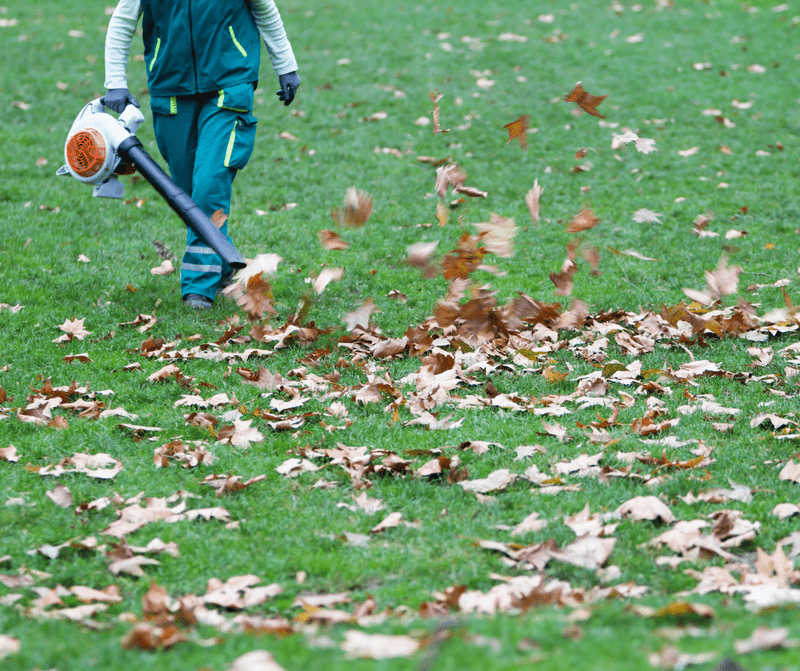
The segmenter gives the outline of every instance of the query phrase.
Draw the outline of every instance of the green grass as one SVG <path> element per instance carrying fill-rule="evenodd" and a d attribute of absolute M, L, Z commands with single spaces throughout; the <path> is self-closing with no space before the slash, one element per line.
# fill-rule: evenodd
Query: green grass
<path fill-rule="evenodd" d="M 609 408 L 588 408 L 557 419 L 496 409 L 454 410 L 461 427 L 437 432 L 402 424 L 413 417 L 405 406 L 394 419 L 382 403 L 363 405 L 344 399 L 352 426 L 329 434 L 320 423 L 344 423 L 326 415 L 311 416 L 299 432 L 272 432 L 263 420 L 253 419 L 267 439 L 246 449 L 217 444 L 207 430 L 186 425 L 178 400 L 185 392 L 173 379 L 153 385 L 145 379 L 168 362 L 139 356 L 142 340 L 159 336 L 181 348 L 216 341 L 239 311 L 228 301 L 199 316 L 182 308 L 177 277 L 149 274 L 160 261 L 151 242 L 158 238 L 180 257 L 183 226 L 146 182 L 126 182 L 128 203 L 93 200 L 87 187 L 56 176 L 71 120 L 85 102 L 103 94 L 104 2 L 45 1 L 10 7 L 0 17 L 18 24 L 0 28 L 9 67 L 0 72 L 0 302 L 25 306 L 19 313 L 0 310 L 0 382 L 11 417 L 0 421 L 0 448 L 17 447 L 19 463 L 0 462 L 1 574 L 44 571 L 35 588 L 117 585 L 123 600 L 95 617 L 98 628 L 28 616 L 36 594 L 30 587 L 0 588 L 0 598 L 20 593 L 19 601 L 0 604 L 0 633 L 20 639 L 23 651 L 3 660 L 3 669 L 226 669 L 247 650 L 268 648 L 284 668 L 541 668 L 640 669 L 668 643 L 687 653 L 718 651 L 715 663 L 732 656 L 746 669 L 799 669 L 794 650 L 773 650 L 737 657 L 733 645 L 760 625 L 788 628 L 798 638 L 797 610 L 787 606 L 753 614 L 736 595 L 680 596 L 698 583 L 683 570 L 723 563 L 719 558 L 660 568 L 654 559 L 671 551 L 645 545 L 665 528 L 646 522 L 620 522 L 610 563 L 620 568 L 620 580 L 650 587 L 641 600 L 618 599 L 590 604 L 591 617 L 567 637 L 571 608 L 539 607 L 518 615 L 470 616 L 453 613 L 446 638 L 407 660 L 349 660 L 338 646 L 351 624 L 278 639 L 198 627 L 196 639 L 222 638 L 213 648 L 187 643 L 166 651 L 121 650 L 125 612 L 139 617 L 151 579 L 176 598 L 205 592 L 208 579 L 254 574 L 285 591 L 249 613 L 295 618 L 297 594 L 349 591 L 355 603 L 371 595 L 389 618 L 367 630 L 432 640 L 438 622 L 413 615 L 434 594 L 457 584 L 485 592 L 497 583 L 491 574 L 521 574 L 475 544 L 480 540 L 569 543 L 575 536 L 562 520 L 589 505 L 593 513 L 612 511 L 633 496 L 657 494 L 682 521 L 705 517 L 720 509 L 739 509 L 761 526 L 755 540 L 731 551 L 748 563 L 797 529 L 797 517 L 781 521 L 771 514 L 775 504 L 800 502 L 799 485 L 778 479 L 779 469 L 798 453 L 797 440 L 780 440 L 766 428 L 750 428 L 749 419 L 764 410 L 797 421 L 798 378 L 786 375 L 781 349 L 797 341 L 794 331 L 762 343 L 710 337 L 682 348 L 662 342 L 641 358 L 643 370 L 673 370 L 694 358 L 715 361 L 725 372 L 775 376 L 763 381 L 704 377 L 660 397 L 670 418 L 691 394 L 713 394 L 721 405 L 742 409 L 730 433 L 717 433 L 702 413 L 686 416 L 667 435 L 712 445 L 715 462 L 704 470 L 675 471 L 655 488 L 630 479 L 563 478 L 581 489 L 547 497 L 520 479 L 488 503 L 442 481 L 370 476 L 369 496 L 383 500 L 386 510 L 369 515 L 336 506 L 359 493 L 337 466 L 287 479 L 274 470 L 301 450 L 361 445 L 409 456 L 415 469 L 431 458 L 422 449 L 458 455 L 472 480 L 504 467 L 521 474 L 531 463 L 547 473 L 557 462 L 604 449 L 588 442 L 583 425 L 610 414 Z M 430 316 L 448 286 L 442 277 L 426 281 L 403 262 L 409 244 L 439 240 L 438 257 L 454 248 L 460 235 L 495 212 L 520 225 L 514 259 L 492 259 L 505 274 L 474 273 L 478 285 L 490 283 L 500 305 L 520 293 L 567 307 L 572 299 L 555 296 L 549 274 L 558 271 L 571 239 L 564 225 L 583 208 L 592 209 L 602 222 L 582 237 L 601 252 L 600 274 L 593 276 L 581 261 L 572 296 L 586 303 L 590 312 L 655 310 L 683 301 L 682 287 L 700 289 L 723 253 L 743 268 L 738 294 L 761 314 L 786 304 L 781 288 L 745 289 L 785 278 L 788 298 L 798 301 L 797 39 L 800 26 L 792 10 L 777 12 L 767 3 L 690 2 L 659 12 L 651 1 L 615 14 L 608 3 L 409 3 L 280 1 L 280 8 L 301 69 L 302 85 L 291 108 L 276 103 L 276 79 L 265 56 L 256 108 L 260 126 L 256 153 L 236 182 L 230 233 L 245 257 L 274 251 L 284 258 L 272 282 L 279 326 L 291 317 L 310 290 L 305 280 L 326 266 L 343 266 L 346 274 L 312 302 L 307 319 L 332 332 L 307 346 L 295 344 L 243 365 L 284 374 L 303 364 L 318 376 L 341 372 L 340 386 L 351 392 L 366 381 L 371 364 L 395 382 L 421 367 L 414 357 L 348 365 L 354 354 L 342 346 L 342 315 L 371 297 L 379 308 L 372 321 L 386 336 L 398 337 Z M 112 575 L 102 554 L 67 547 L 53 560 L 31 550 L 96 535 L 117 518 L 119 505 L 77 515 L 73 507 L 106 496 L 169 497 L 181 489 L 194 495 L 188 508 L 224 506 L 239 528 L 227 529 L 218 521 L 150 524 L 127 537 L 132 546 L 158 538 L 179 546 L 180 556 L 159 555 L 142 578 Z M 105 403 L 139 415 L 135 420 L 85 420 L 60 409 L 70 424 L 64 431 L 20 422 L 13 413 L 49 378 L 54 386 L 88 382 L 92 391 L 114 390 Z M 528 367 L 551 366 L 569 377 L 554 385 L 497 354 L 495 372 L 474 374 L 480 385 L 456 393 L 485 395 L 484 384 L 527 398 L 574 392 L 577 378 L 597 369 L 565 347 Z M 176 362 L 205 398 L 218 392 L 235 394 L 248 419 L 286 394 L 264 394 L 220 362 L 192 359 Z M 449 157 L 468 172 L 468 184 L 490 193 L 451 210 L 447 226 L 436 224 L 435 170 L 417 156 Z M 361 229 L 338 229 L 350 249 L 325 252 L 316 238 L 351 185 L 374 195 L 375 213 Z M 111 482 L 68 474 L 54 481 L 35 472 L 76 452 L 108 453 L 125 467 Z M 212 467 L 154 469 L 152 450 L 177 437 L 206 441 L 216 460 Z M 621 411 L 602 464 L 619 467 L 616 450 L 660 453 L 628 429 L 645 411 L 645 396 Z M 682 597 L 715 607 L 711 621 L 639 617 L 631 605 L 662 607 Z M 678 497 L 729 485 L 729 479 L 754 489 L 753 503 L 686 504 Z M 606 99 L 598 109 L 617 127 L 607 128 L 562 100 L 576 82 Z M 221 500 L 200 481 L 211 472 L 267 479 Z M 551 561 L 545 574 L 587 590 L 604 583 L 593 571 Z M 656 153 L 611 148 L 612 134 L 627 127 L 656 142 Z M 419 528 L 399 526 L 360 544 L 347 541 L 347 533 L 364 534 L 394 510 Z M 503 126 L 526 113 L 532 118 L 528 152 L 508 140 Z M 549 522 L 545 530 L 514 538 L 497 525 L 514 526 L 535 509 Z M 536 178 L 544 188 L 541 222 L 532 224 L 523 198 Z M 84 318 L 88 338 L 57 346 L 58 324 Z M 440 91 L 444 135 L 413 122 L 431 113 L 431 90 Z M 143 65 L 131 62 L 130 87 L 150 117 Z M 117 426 L 123 421 L 162 428 L 157 440 L 136 440 Z M 44 496 L 59 483 L 69 486 L 75 505 L 59 509 Z M 773 347 L 774 362 L 755 370 L 747 346 Z M 692 220 L 711 211 L 714 237 L 693 236 Z M 146 335 L 120 324 L 153 313 L 159 321 Z M 562 443 L 544 432 L 542 420 L 563 423 L 572 439 Z M 478 439 L 500 444 L 481 456 L 455 446 Z M 642 207 L 658 212 L 662 223 L 637 224 L 631 215 Z M 514 447 L 541 443 L 547 451 L 517 462 Z M 323 413 L 333 399 L 312 398 L 300 412 Z M 138 134 L 152 155 L 158 155 L 149 123 Z M 671 460 L 691 459 L 690 446 L 666 449 Z M 612 343 L 607 353 L 627 365 L 635 359 Z M 736 125 L 729 128 L 702 112 L 714 107 Z M 658 261 L 643 261 L 611 251 L 631 249 Z M 93 361 L 67 364 L 62 357 L 83 352 Z M 314 489 L 320 477 L 338 484 L 334 489 Z M 496 83 L 484 91 L 471 70 Z M 527 42 L 498 40 L 508 32 L 527 37 Z M 724 239 L 729 228 L 748 232 L 743 238 Z M 383 121 L 360 121 L 380 110 L 388 113 Z M 393 289 L 405 293 L 407 304 L 388 297 Z M 575 175 L 571 168 L 589 161 L 592 169 Z M 754 102 L 748 110 L 732 107 L 732 100 Z M 302 361 L 327 347 L 315 364 Z M 564 329 L 563 340 L 586 335 Z M 373 151 L 397 148 L 403 157 Z M 1 505 L 21 496 L 25 505 Z M 136 361 L 142 371 L 121 370 Z M 397 385 L 407 398 L 414 387 Z"/>

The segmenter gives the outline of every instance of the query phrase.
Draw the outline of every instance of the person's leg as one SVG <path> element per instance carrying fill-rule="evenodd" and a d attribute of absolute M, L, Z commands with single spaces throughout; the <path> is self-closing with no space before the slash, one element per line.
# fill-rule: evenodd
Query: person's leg
<path fill-rule="evenodd" d="M 230 213 L 232 185 L 238 170 L 245 165 L 252 151 L 255 138 L 255 119 L 248 114 L 219 106 L 219 98 L 215 96 L 203 103 L 198 116 L 198 150 L 194 166 L 191 197 L 204 213 L 216 221 L 221 221 L 220 230 L 227 235 L 227 218 Z M 193 293 L 213 299 L 223 277 L 230 274 L 231 268 L 209 247 L 199 239 L 188 248 L 194 255 L 189 273 L 185 269 L 182 275 L 182 289 L 184 294 Z"/>
<path fill-rule="evenodd" d="M 201 107 L 201 101 L 192 97 L 153 98 L 152 102 L 154 131 L 161 154 L 167 162 L 173 182 L 191 196 L 193 190 L 193 183 L 196 157 L 198 145 L 198 119 Z M 195 276 L 210 273 L 217 275 L 220 271 L 219 264 L 213 259 L 205 259 L 206 244 L 187 226 L 187 240 L 181 268 L 181 280 L 182 298 L 192 294 L 206 296 L 206 292 L 195 291 Z M 193 307 L 206 307 L 201 300 L 199 303 L 191 303 Z M 208 298 L 213 299 L 213 293 Z"/>

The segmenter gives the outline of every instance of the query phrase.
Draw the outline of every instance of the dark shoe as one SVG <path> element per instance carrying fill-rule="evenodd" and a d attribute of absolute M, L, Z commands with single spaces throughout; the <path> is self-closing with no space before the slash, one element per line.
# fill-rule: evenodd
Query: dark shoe
<path fill-rule="evenodd" d="M 188 294 L 183 296 L 183 300 L 186 305 L 197 310 L 207 310 L 212 308 L 213 304 L 213 300 L 205 296 L 196 294 Z"/>

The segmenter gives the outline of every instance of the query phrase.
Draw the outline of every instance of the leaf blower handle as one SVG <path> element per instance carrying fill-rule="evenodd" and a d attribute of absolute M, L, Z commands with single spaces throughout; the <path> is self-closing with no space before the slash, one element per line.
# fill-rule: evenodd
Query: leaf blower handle
<path fill-rule="evenodd" d="M 136 134 L 139 126 L 146 119 L 137 105 L 129 104 L 120 115 L 118 119 L 119 124 L 123 126 L 127 131 L 134 135 Z"/>
<path fill-rule="evenodd" d="M 189 195 L 174 183 L 155 161 L 143 148 L 140 141 L 132 135 L 118 145 L 118 152 L 121 157 L 135 166 L 143 177 L 152 185 L 184 222 L 188 226 L 210 246 L 234 271 L 245 267 L 246 263 L 238 251 L 225 236 L 191 199 Z"/>

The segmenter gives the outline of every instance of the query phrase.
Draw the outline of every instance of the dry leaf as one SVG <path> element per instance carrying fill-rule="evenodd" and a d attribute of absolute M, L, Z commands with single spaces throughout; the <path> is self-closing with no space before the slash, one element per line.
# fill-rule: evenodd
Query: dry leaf
<path fill-rule="evenodd" d="M 319 240 L 322 247 L 327 250 L 346 250 L 350 245 L 344 241 L 335 231 L 329 230 L 323 230 L 318 233 Z"/>
<path fill-rule="evenodd" d="M 278 664 L 270 653 L 265 650 L 257 650 L 245 654 L 237 658 L 226 671 L 284 671 L 283 667 Z"/>
<path fill-rule="evenodd" d="M 433 104 L 432 118 L 433 124 L 433 133 L 445 133 L 449 132 L 449 129 L 441 129 L 440 115 L 441 111 L 438 103 L 444 96 L 436 91 L 430 91 L 429 94 L 430 99 Z"/>
<path fill-rule="evenodd" d="M 538 223 L 540 216 L 540 198 L 544 189 L 538 185 L 538 177 L 534 182 L 533 188 L 527 192 L 525 200 L 530 212 L 531 219 L 534 224 Z"/>
<path fill-rule="evenodd" d="M 596 217 L 591 209 L 583 209 L 580 213 L 573 218 L 566 230 L 570 233 L 576 233 L 593 228 L 599 223 L 600 219 Z"/>
<path fill-rule="evenodd" d="M 420 646 L 419 642 L 409 636 L 400 635 L 369 634 L 356 630 L 348 630 L 345 634 L 345 639 L 340 646 L 350 658 L 387 659 L 402 657 L 410 657 L 419 650 Z"/>
<path fill-rule="evenodd" d="M 371 533 L 376 534 L 385 531 L 385 530 L 399 526 L 402 519 L 402 513 L 398 512 L 391 513 L 377 525 L 371 529 Z"/>
<path fill-rule="evenodd" d="M 344 205 L 340 208 L 334 208 L 331 212 L 331 217 L 334 222 L 350 227 L 358 227 L 363 226 L 370 217 L 373 210 L 373 197 L 353 187 L 349 187 L 344 198 Z"/>
<path fill-rule="evenodd" d="M 645 520 L 650 521 L 658 521 L 666 524 L 670 524 L 674 522 L 675 518 L 668 506 L 655 496 L 639 496 L 631 499 L 619 506 L 615 512 L 622 517 L 637 521 Z"/>
<path fill-rule="evenodd" d="M 594 116 L 601 118 L 606 118 L 595 109 L 608 95 L 598 96 L 594 96 L 585 91 L 582 87 L 579 81 L 572 90 L 565 98 L 565 102 L 573 102 L 586 112 Z"/>
<path fill-rule="evenodd" d="M 312 286 L 318 295 L 322 294 L 329 283 L 335 281 L 339 281 L 342 279 L 344 272 L 344 268 L 339 267 L 335 268 L 326 267 L 319 274 L 312 282 Z"/>
<path fill-rule="evenodd" d="M 792 648 L 797 647 L 800 643 L 797 639 L 789 639 L 789 627 L 771 628 L 763 626 L 758 626 L 753 632 L 749 639 L 734 641 L 734 648 L 738 654 L 748 654 L 757 651 L 781 648 Z"/>
<path fill-rule="evenodd" d="M 174 272 L 175 268 L 173 263 L 170 259 L 165 259 L 159 266 L 151 268 L 150 273 L 153 275 L 165 276 L 170 274 Z"/>
<path fill-rule="evenodd" d="M 517 139 L 521 147 L 526 151 L 528 147 L 527 134 L 529 126 L 530 115 L 523 115 L 518 119 L 503 126 L 504 129 L 508 130 L 509 136 L 507 144 L 511 142 L 512 140 Z"/>

